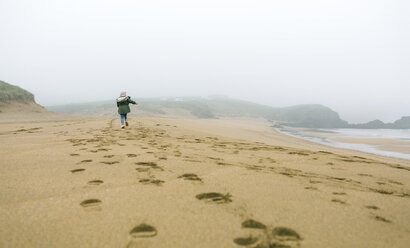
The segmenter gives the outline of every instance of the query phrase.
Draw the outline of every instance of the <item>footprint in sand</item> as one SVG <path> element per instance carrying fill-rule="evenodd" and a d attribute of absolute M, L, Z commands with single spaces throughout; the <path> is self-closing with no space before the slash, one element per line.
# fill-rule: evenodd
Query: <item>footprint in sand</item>
<path fill-rule="evenodd" d="M 366 208 L 374 210 L 379 210 L 379 207 L 372 205 L 368 205 L 370 206 L 365 206 Z"/>
<path fill-rule="evenodd" d="M 188 173 L 184 174 L 178 177 L 179 178 L 183 178 L 184 180 L 197 181 L 202 182 L 202 179 L 197 176 L 196 174 L 191 173 Z"/>
<path fill-rule="evenodd" d="M 142 166 L 146 167 L 144 166 L 151 168 L 161 170 L 163 170 L 162 167 L 158 166 L 157 163 L 153 162 L 138 162 L 134 164 Z"/>
<path fill-rule="evenodd" d="M 101 161 L 100 163 L 104 164 L 111 165 L 119 163 L 119 161 Z"/>
<path fill-rule="evenodd" d="M 87 160 L 83 160 L 77 164 L 84 163 L 89 163 L 93 161 L 94 160 L 88 159 Z"/>
<path fill-rule="evenodd" d="M 144 166 L 154 167 L 157 167 L 158 165 L 154 162 L 138 162 L 134 164 Z"/>
<path fill-rule="evenodd" d="M 101 209 L 100 205 L 102 204 L 101 200 L 97 199 L 89 199 L 82 201 L 80 204 L 84 209 L 88 211 L 89 210 L 97 210 L 97 211 L 101 210 Z"/>
<path fill-rule="evenodd" d="M 249 234 L 245 237 L 240 237 L 233 240 L 234 243 L 240 246 L 245 246 L 251 248 L 293 248 L 300 247 L 301 236 L 294 230 L 286 227 L 279 227 L 271 228 L 262 223 L 252 219 L 248 219 L 242 223 L 242 228 L 246 229 Z"/>
<path fill-rule="evenodd" d="M 301 237 L 297 232 L 290 228 L 284 227 L 275 227 L 270 234 L 272 235 L 270 243 L 269 248 L 273 247 L 290 248 L 296 247 L 300 247 L 300 242 L 302 239 Z"/>
<path fill-rule="evenodd" d="M 162 186 L 162 185 L 165 181 L 157 179 L 140 179 L 139 182 L 145 184 L 153 184 L 158 186 Z"/>
<path fill-rule="evenodd" d="M 70 172 L 75 173 L 77 173 L 85 171 L 85 169 L 79 168 L 81 169 L 76 169 L 70 170 Z"/>
<path fill-rule="evenodd" d="M 245 228 L 261 229 L 265 229 L 268 228 L 264 224 L 259 222 L 252 219 L 249 219 L 247 220 L 242 223 L 242 227 Z"/>
<path fill-rule="evenodd" d="M 147 172 L 151 169 L 149 168 L 136 168 L 136 171 L 141 172 Z"/>
<path fill-rule="evenodd" d="M 269 247 L 269 243 L 268 236 L 266 230 L 267 229 L 266 225 L 262 223 L 252 219 L 247 219 L 246 221 L 242 222 L 242 228 L 246 229 L 248 233 L 246 237 L 239 237 L 234 239 L 233 242 L 239 246 L 243 246 L 255 248 L 267 248 Z"/>
<path fill-rule="evenodd" d="M 383 217 L 377 215 L 373 217 L 375 218 L 375 219 L 379 221 L 387 223 L 391 223 L 391 221 Z"/>
<path fill-rule="evenodd" d="M 213 192 L 209 192 L 211 193 L 204 193 L 196 195 L 196 197 L 199 201 L 200 200 L 207 202 L 211 202 L 219 204 L 227 203 L 232 202 L 231 195 L 228 193 L 224 195 L 224 194 Z"/>
<path fill-rule="evenodd" d="M 105 182 L 101 180 L 92 180 L 87 183 L 89 185 L 97 186 Z"/>
<path fill-rule="evenodd" d="M 234 243 L 241 246 L 255 247 L 264 247 L 266 246 L 261 246 L 258 244 L 257 244 L 259 240 L 257 237 L 249 236 L 250 237 L 242 238 L 238 238 L 234 239 Z"/>
<path fill-rule="evenodd" d="M 337 203 L 339 203 L 343 205 L 347 205 L 346 201 L 345 201 L 338 199 L 334 198 L 330 201 Z"/>
<path fill-rule="evenodd" d="M 130 240 L 126 247 L 127 248 L 138 248 L 149 247 L 151 242 L 151 239 L 156 236 L 158 232 L 157 231 L 155 227 L 144 223 L 141 224 L 137 226 L 136 226 L 129 232 L 130 236 Z"/>

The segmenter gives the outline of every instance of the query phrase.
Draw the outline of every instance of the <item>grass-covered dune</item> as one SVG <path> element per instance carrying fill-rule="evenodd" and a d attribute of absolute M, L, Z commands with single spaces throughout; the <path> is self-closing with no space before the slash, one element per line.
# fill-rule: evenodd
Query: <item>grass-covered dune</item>
<path fill-rule="evenodd" d="M 12 85 L 0 80 L 0 102 L 6 103 L 16 101 L 26 103 L 33 103 L 34 101 L 34 95 L 31 93 L 17 86 Z"/>
<path fill-rule="evenodd" d="M 16 115 L 27 116 L 28 113 L 35 114 L 49 112 L 41 106 L 36 103 L 35 100 L 34 94 L 33 94 L 26 90 L 14 85 L 12 85 L 0 80 L 0 110 L 1 116 L 9 120 L 13 120 Z M 13 118 L 9 115 L 12 114 Z"/>

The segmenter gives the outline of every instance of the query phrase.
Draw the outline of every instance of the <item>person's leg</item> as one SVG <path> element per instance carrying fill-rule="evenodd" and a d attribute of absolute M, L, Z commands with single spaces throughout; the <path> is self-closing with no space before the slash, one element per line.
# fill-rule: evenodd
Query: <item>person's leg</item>
<path fill-rule="evenodd" d="M 121 119 L 121 127 L 123 128 L 124 127 L 124 123 L 125 117 L 123 114 L 120 115 Z"/>
<path fill-rule="evenodd" d="M 127 114 L 125 114 L 125 125 L 128 126 L 127 118 Z"/>

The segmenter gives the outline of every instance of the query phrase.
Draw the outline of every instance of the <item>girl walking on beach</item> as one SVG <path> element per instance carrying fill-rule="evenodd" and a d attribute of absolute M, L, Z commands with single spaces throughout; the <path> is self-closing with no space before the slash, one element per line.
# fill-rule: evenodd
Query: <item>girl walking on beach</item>
<path fill-rule="evenodd" d="M 126 95 L 126 92 L 121 92 L 120 97 L 115 101 L 117 101 L 118 113 L 120 114 L 121 120 L 121 128 L 123 128 L 128 125 L 127 119 L 127 115 L 130 111 L 129 103 L 130 104 L 139 104 L 131 99 L 130 97 Z M 125 121 L 125 125 L 124 127 L 124 123 Z"/>

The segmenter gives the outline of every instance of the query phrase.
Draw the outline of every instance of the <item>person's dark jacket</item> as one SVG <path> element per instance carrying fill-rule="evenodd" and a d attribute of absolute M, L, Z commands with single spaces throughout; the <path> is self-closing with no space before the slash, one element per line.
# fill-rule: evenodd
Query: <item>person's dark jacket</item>
<path fill-rule="evenodd" d="M 130 109 L 129 104 L 138 104 L 135 101 L 131 100 L 129 96 L 128 96 L 119 101 L 117 100 L 118 113 L 121 115 L 122 114 L 126 114 L 130 112 Z"/>

